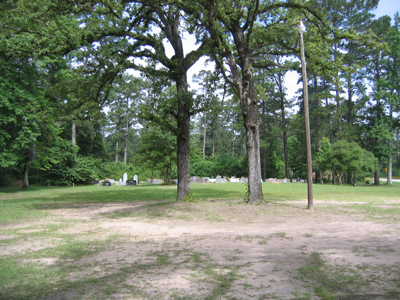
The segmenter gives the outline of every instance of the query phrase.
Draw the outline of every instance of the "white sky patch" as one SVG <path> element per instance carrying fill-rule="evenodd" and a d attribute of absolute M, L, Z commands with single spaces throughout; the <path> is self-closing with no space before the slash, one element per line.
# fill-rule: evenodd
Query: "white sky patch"
<path fill-rule="evenodd" d="M 392 24 L 394 24 L 393 22 L 393 18 L 396 12 L 400 12 L 400 0 L 380 0 L 377 9 L 371 12 L 376 15 L 376 19 L 382 16 L 387 15 L 391 17 L 392 19 Z"/>

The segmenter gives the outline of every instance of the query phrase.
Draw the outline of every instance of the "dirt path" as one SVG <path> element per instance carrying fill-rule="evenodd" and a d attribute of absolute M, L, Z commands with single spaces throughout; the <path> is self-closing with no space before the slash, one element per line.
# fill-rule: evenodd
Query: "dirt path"
<path fill-rule="evenodd" d="M 73 291 L 62 292 L 47 299 L 88 299 L 92 296 L 96 299 L 319 299 L 322 292 L 318 293 L 318 288 L 328 286 L 328 292 L 337 295 L 343 295 L 344 299 L 374 299 L 384 299 L 385 291 L 390 291 L 391 295 L 399 295 L 400 287 L 400 223 L 367 220 L 365 215 L 346 211 L 346 203 L 341 205 L 342 210 L 326 208 L 327 203 L 316 204 L 314 213 L 307 211 L 302 203 L 292 203 L 285 205 L 255 205 L 239 204 L 233 201 L 218 202 L 184 203 L 149 206 L 144 203 L 95 205 L 65 208 L 52 211 L 53 215 L 59 218 L 75 220 L 75 224 L 62 229 L 61 234 L 73 233 L 77 236 L 92 239 L 110 239 L 110 245 L 97 253 L 83 257 L 73 263 L 84 266 L 70 273 L 66 279 L 72 282 L 90 278 L 110 278 L 110 284 L 118 288 L 106 296 L 101 292 L 90 289 L 80 295 Z M 48 260 L 46 265 L 58 264 L 59 260 Z M 22 244 L 19 249 L 7 249 L 14 251 L 27 251 Z"/>

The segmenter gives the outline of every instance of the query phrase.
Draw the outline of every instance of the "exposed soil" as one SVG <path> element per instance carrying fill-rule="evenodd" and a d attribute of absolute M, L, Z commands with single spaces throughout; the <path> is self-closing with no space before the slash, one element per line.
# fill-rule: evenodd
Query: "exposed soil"
<path fill-rule="evenodd" d="M 238 201 L 204 201 L 197 203 L 179 203 L 150 206 L 146 203 L 99 204 L 50 210 L 54 216 L 77 221 L 62 229 L 59 233 L 72 233 L 90 239 L 110 239 L 110 246 L 92 255 L 86 256 L 73 263 L 85 266 L 70 273 L 66 280 L 72 281 L 108 276 L 113 284 L 118 286 L 117 290 L 102 299 L 217 299 L 299 299 L 303 296 L 310 299 L 319 299 L 315 295 L 315 289 L 321 283 L 300 276 L 299 269 L 312 262 L 312 254 L 319 253 L 333 274 L 339 270 L 345 275 L 352 271 L 363 286 L 358 290 L 351 285 L 343 284 L 343 290 L 336 288 L 337 293 L 346 295 L 347 299 L 361 299 L 382 299 L 385 289 L 399 292 L 400 258 L 400 226 L 398 222 L 378 222 L 379 218 L 369 219 L 359 213 L 355 214 L 348 210 L 346 203 L 315 202 L 313 212 L 307 211 L 305 203 L 300 202 L 260 205 L 238 204 Z M 33 239 L 17 245 L 2 248 L 2 255 L 47 247 L 53 242 Z M 47 299 L 75 299 L 78 295 L 73 291 L 65 291 Z M 42 264 L 49 266 L 59 263 L 61 259 L 45 259 Z M 93 291 L 87 291 L 81 298 L 89 298 Z"/>

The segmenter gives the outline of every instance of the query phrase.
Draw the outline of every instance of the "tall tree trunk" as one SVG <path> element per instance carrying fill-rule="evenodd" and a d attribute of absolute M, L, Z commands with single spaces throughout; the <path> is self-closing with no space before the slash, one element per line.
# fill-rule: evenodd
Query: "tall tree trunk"
<path fill-rule="evenodd" d="M 178 108 L 176 116 L 178 133 L 177 134 L 177 160 L 178 176 L 177 197 L 177 201 L 185 199 L 190 191 L 190 174 L 189 165 L 190 149 L 189 145 L 190 125 L 190 116 L 191 102 L 188 94 L 187 71 L 196 61 L 200 56 L 190 58 L 192 59 L 191 63 L 187 60 L 185 58 L 182 40 L 179 28 L 181 15 L 179 10 L 170 5 L 167 12 L 164 13 L 158 5 L 154 4 L 153 6 L 163 24 L 162 29 L 174 50 L 174 63 L 170 70 L 176 74 L 176 82 L 178 101 Z"/>
<path fill-rule="evenodd" d="M 203 133 L 203 159 L 205 159 L 205 155 L 206 143 L 206 134 L 207 118 L 207 114 L 205 111 L 204 116 L 204 125 L 203 130 L 204 128 Z"/>
<path fill-rule="evenodd" d="M 177 137 L 177 159 L 178 177 L 177 200 L 181 200 L 185 199 L 190 191 L 190 171 L 189 167 L 190 147 L 189 143 L 190 127 L 190 120 L 189 101 L 187 93 L 187 79 L 186 72 L 184 72 L 181 77 L 179 81 L 177 81 L 178 97 L 179 97 L 178 104 L 178 111 L 177 126 L 179 130 L 179 133 Z"/>
<path fill-rule="evenodd" d="M 127 98 L 127 103 L 126 120 L 126 127 L 125 140 L 124 157 L 124 164 L 127 164 L 127 155 L 128 143 L 128 139 L 129 121 L 129 98 Z"/>
<path fill-rule="evenodd" d="M 76 125 L 75 121 L 72 121 L 71 132 L 71 141 L 73 145 L 76 145 Z"/>
<path fill-rule="evenodd" d="M 23 184 L 23 188 L 28 188 L 29 186 L 29 167 L 31 152 L 30 150 L 26 150 L 24 162 L 24 167 Z"/>
<path fill-rule="evenodd" d="M 342 130 L 342 126 L 341 121 L 342 123 L 341 107 L 340 88 L 341 85 L 340 82 L 339 74 L 337 73 L 336 72 L 335 81 L 335 90 L 336 110 L 337 116 L 338 130 L 339 134 Z M 335 57 L 337 52 L 338 54 L 338 46 L 336 43 L 334 46 L 335 52 Z M 340 133 L 338 139 L 341 139 Z"/>
<path fill-rule="evenodd" d="M 266 147 L 261 147 L 260 152 L 261 150 L 262 160 L 262 179 L 266 179 Z"/>
<path fill-rule="evenodd" d="M 249 174 L 248 183 L 248 197 L 247 202 L 252 203 L 263 202 L 262 184 L 261 177 L 260 144 L 259 123 L 259 113 L 253 73 L 252 58 L 253 53 L 249 44 L 249 37 L 245 33 L 245 26 L 241 27 L 235 21 L 230 24 L 226 24 L 233 36 L 233 39 L 237 53 L 234 54 L 229 47 L 219 48 L 220 54 L 226 59 L 225 63 L 229 65 L 232 78 L 232 87 L 240 101 L 240 105 L 243 118 L 243 122 L 246 133 L 246 144 Z M 217 48 L 219 47 L 220 36 L 218 32 L 213 28 L 214 22 L 213 18 L 217 15 L 215 3 L 211 2 L 208 18 L 209 22 L 207 26 L 211 37 L 214 41 Z M 223 70 L 222 62 L 220 60 L 218 63 Z"/>
<path fill-rule="evenodd" d="M 212 135 L 212 157 L 214 157 L 215 153 L 215 130 L 213 130 Z"/>
<path fill-rule="evenodd" d="M 286 178 L 290 178 L 289 160 L 288 151 L 287 134 L 286 130 L 284 130 L 283 135 L 284 150 L 285 168 L 285 176 Z"/>
<path fill-rule="evenodd" d="M 126 134 L 125 138 L 125 142 L 124 153 L 124 164 L 127 164 L 127 156 L 128 142 L 128 138 Z"/>
<path fill-rule="evenodd" d="M 328 120 L 329 126 L 329 131 L 330 143 L 332 147 L 334 142 L 333 139 L 333 132 L 332 119 L 332 115 L 330 111 L 329 114 Z M 328 99 L 326 99 L 326 105 L 328 108 Z"/>
<path fill-rule="evenodd" d="M 374 185 L 378 185 L 380 184 L 379 179 L 380 173 L 378 169 L 376 172 L 375 170 L 374 177 Z"/>
<path fill-rule="evenodd" d="M 392 172 L 393 162 L 392 153 L 390 153 L 388 159 L 388 166 L 387 179 L 387 183 L 388 185 L 392 185 Z M 394 143 L 391 141 L 389 141 L 389 146 L 391 150 L 393 146 L 392 144 Z"/>
<path fill-rule="evenodd" d="M 254 78 L 252 70 L 250 53 L 246 51 L 247 47 L 246 42 L 246 38 L 239 28 L 235 33 L 235 40 L 237 48 L 244 52 L 239 53 L 240 59 L 241 70 L 238 68 L 235 56 L 230 52 L 228 51 L 224 53 L 228 64 L 230 67 L 235 84 L 236 92 L 239 97 L 243 119 L 244 127 L 246 131 L 246 144 L 248 163 L 249 176 L 248 183 L 248 202 L 251 203 L 263 202 L 262 184 L 261 177 L 260 144 L 259 125 L 259 113 L 257 100 L 254 82 Z"/>
<path fill-rule="evenodd" d="M 288 151 L 287 139 L 286 124 L 285 103 L 285 99 L 281 72 L 279 72 L 278 77 L 278 85 L 280 96 L 280 106 L 281 112 L 282 126 L 284 150 L 285 170 L 285 178 L 290 178 L 289 164 Z"/>
<path fill-rule="evenodd" d="M 341 104 L 340 93 L 338 83 L 337 84 L 335 90 L 336 95 L 335 100 L 336 98 L 336 110 L 337 118 L 338 128 L 338 132 L 342 132 L 342 117 L 340 109 L 341 109 Z M 340 134 L 338 138 L 341 139 L 341 138 Z M 339 80 L 338 78 L 337 80 Z"/>
<path fill-rule="evenodd" d="M 118 141 L 116 141 L 116 152 L 115 159 L 115 163 L 118 163 Z"/>

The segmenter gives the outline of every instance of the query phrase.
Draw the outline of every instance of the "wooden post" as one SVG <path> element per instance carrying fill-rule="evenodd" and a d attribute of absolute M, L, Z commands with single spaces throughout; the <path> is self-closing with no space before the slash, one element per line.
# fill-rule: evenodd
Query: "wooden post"
<path fill-rule="evenodd" d="M 300 42 L 301 58 L 302 70 L 303 88 L 304 106 L 305 124 L 306 142 L 307 164 L 307 174 L 308 196 L 308 209 L 313 211 L 313 186 L 312 165 L 311 146 L 310 125 L 309 116 L 308 95 L 308 91 L 307 78 L 305 57 L 304 44 L 303 33 L 305 32 L 305 28 L 302 22 L 298 28 L 300 36 Z"/>

